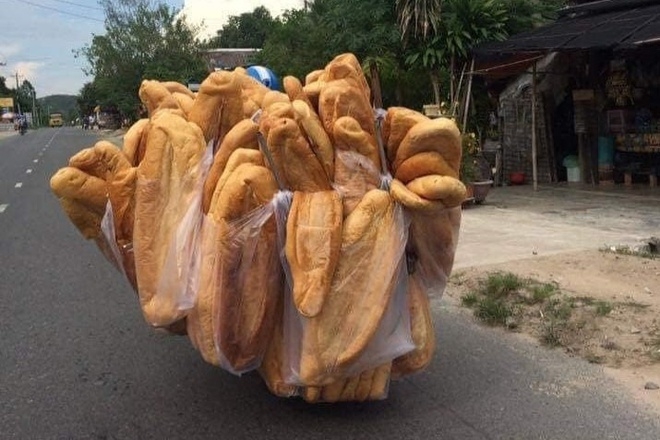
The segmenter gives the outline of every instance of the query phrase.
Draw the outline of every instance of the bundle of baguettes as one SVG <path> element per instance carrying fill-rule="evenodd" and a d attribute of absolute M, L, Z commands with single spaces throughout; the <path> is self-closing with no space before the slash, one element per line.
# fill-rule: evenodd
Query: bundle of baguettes
<path fill-rule="evenodd" d="M 271 91 L 240 69 L 210 73 L 195 94 L 179 83 L 145 80 L 138 94 L 149 114 L 128 129 L 121 149 L 103 141 L 74 155 L 51 179 L 51 187 L 66 214 L 86 239 L 93 239 L 132 283 L 147 323 L 187 336 L 206 361 L 238 374 L 257 368 L 271 392 L 281 396 L 299 395 L 309 402 L 363 401 L 386 398 L 391 378 L 398 378 L 426 368 L 434 353 L 435 340 L 428 295 L 442 293 L 453 263 L 465 189 L 458 179 L 461 151 L 459 130 L 450 119 L 432 119 L 405 107 L 391 107 L 378 122 L 371 104 L 369 85 L 354 54 L 342 54 L 305 78 L 284 77 L 284 92 Z"/>

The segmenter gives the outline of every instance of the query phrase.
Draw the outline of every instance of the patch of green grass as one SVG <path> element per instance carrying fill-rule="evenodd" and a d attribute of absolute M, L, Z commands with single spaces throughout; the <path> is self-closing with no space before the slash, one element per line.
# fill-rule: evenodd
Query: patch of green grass
<path fill-rule="evenodd" d="M 595 304 L 595 311 L 598 316 L 605 316 L 609 314 L 610 314 L 613 309 L 613 308 L 612 304 L 606 301 L 597 301 Z"/>
<path fill-rule="evenodd" d="M 543 322 L 543 330 L 541 336 L 541 342 L 549 346 L 554 347 L 562 345 L 561 335 L 566 328 L 572 313 L 572 302 L 567 300 L 558 298 L 552 298 L 547 301 L 542 310 Z"/>
<path fill-rule="evenodd" d="M 482 293 L 486 296 L 492 298 L 503 298 L 517 291 L 526 285 L 526 281 L 512 273 L 508 273 L 496 272 L 498 273 L 489 274 L 488 276 L 482 285 Z"/>
<path fill-rule="evenodd" d="M 542 303 L 547 300 L 558 292 L 557 288 L 554 284 L 548 283 L 533 285 L 529 287 L 530 296 L 526 298 L 525 303 L 532 305 Z"/>
<path fill-rule="evenodd" d="M 470 292 L 461 298 L 461 301 L 464 306 L 470 308 L 474 307 L 479 301 L 478 293 L 474 292 Z"/>
<path fill-rule="evenodd" d="M 492 325 L 506 325 L 507 318 L 513 315 L 513 309 L 500 299 L 497 299 L 489 297 L 485 297 L 478 302 L 474 311 L 475 316 L 486 323 Z"/>

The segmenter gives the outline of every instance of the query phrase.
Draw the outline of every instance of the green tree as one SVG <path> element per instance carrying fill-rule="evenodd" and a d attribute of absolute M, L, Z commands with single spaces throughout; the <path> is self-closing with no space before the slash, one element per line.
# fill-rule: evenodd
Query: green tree
<path fill-rule="evenodd" d="M 2 76 L 0 76 L 0 97 L 8 97 L 12 95 L 12 90 L 7 87 L 6 82 L 6 78 Z"/>
<path fill-rule="evenodd" d="M 91 43 L 76 52 L 77 56 L 85 58 L 90 66 L 84 71 L 93 77 L 93 86 L 84 92 L 94 92 L 95 101 L 102 106 L 115 106 L 126 116 L 135 117 L 139 108 L 138 89 L 143 79 L 170 80 L 185 83 L 191 80 L 200 81 L 208 74 L 207 64 L 201 52 L 203 44 L 195 37 L 197 29 L 187 24 L 184 17 L 177 17 L 177 11 L 164 3 L 147 0 L 99 0 L 105 14 L 105 34 L 94 36 Z"/>
<path fill-rule="evenodd" d="M 271 15 L 268 9 L 263 6 L 259 6 L 251 12 L 242 14 L 237 16 L 230 16 L 227 23 L 218 31 L 216 36 L 209 41 L 209 46 L 219 48 L 259 48 L 263 47 L 265 41 L 275 25 L 276 21 Z"/>
<path fill-rule="evenodd" d="M 19 104 L 22 111 L 25 112 L 34 112 L 34 108 L 35 99 L 34 99 L 35 90 L 32 84 L 28 80 L 24 80 L 20 85 L 16 93 L 16 99 Z"/>
<path fill-rule="evenodd" d="M 402 40 L 407 41 L 411 39 L 423 41 L 438 32 L 442 18 L 441 16 L 443 0 L 397 0 L 395 2 L 399 26 L 401 30 Z"/>
<path fill-rule="evenodd" d="M 277 22 L 258 57 L 259 62 L 268 66 L 281 75 L 293 75 L 302 79 L 309 72 L 323 67 L 331 58 L 340 53 L 352 52 L 364 63 L 363 67 L 372 84 L 376 105 L 381 106 L 379 95 L 380 72 L 383 68 L 398 72 L 403 64 L 403 58 L 393 2 L 389 0 L 365 0 L 358 2 L 347 2 L 343 0 L 315 0 L 307 10 L 303 9 L 287 11 Z"/>

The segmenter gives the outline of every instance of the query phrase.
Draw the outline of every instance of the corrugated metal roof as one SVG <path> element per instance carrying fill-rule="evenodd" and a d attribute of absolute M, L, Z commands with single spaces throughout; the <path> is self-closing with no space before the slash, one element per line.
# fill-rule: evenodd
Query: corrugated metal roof
<path fill-rule="evenodd" d="M 642 45 L 660 43 L 660 1 L 641 3 L 631 3 L 638 5 L 624 10 L 618 9 L 608 9 L 604 12 L 593 11 L 589 13 L 574 14 L 565 16 L 551 24 L 531 31 L 515 35 L 504 41 L 488 43 L 475 48 L 474 52 L 477 56 L 482 55 L 496 55 L 526 52 L 541 52 L 564 51 L 592 49 L 622 49 L 638 47 Z"/>

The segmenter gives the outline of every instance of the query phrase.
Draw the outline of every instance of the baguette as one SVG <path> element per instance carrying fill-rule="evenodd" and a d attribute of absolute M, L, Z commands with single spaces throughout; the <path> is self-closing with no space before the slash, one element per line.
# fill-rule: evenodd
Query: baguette
<path fill-rule="evenodd" d="M 403 107 L 390 107 L 387 110 L 383 124 L 382 133 L 388 159 L 391 163 L 395 160 L 397 151 L 402 141 L 412 127 L 418 123 L 431 120 L 421 113 L 414 110 Z"/>
<path fill-rule="evenodd" d="M 330 292 L 321 311 L 317 316 L 304 320 L 300 374 L 301 381 L 308 385 L 324 385 L 345 374 L 345 370 L 357 360 L 377 330 L 394 290 L 394 279 L 402 252 L 402 226 L 396 218 L 395 204 L 386 191 L 372 190 L 364 196 L 363 200 L 344 222 L 339 263 L 334 276 Z"/>
<path fill-rule="evenodd" d="M 457 170 L 450 166 L 442 156 L 436 151 L 418 153 L 403 161 L 394 172 L 394 177 L 406 184 L 415 179 L 433 174 L 452 177 L 457 179 L 459 174 Z"/>
<path fill-rule="evenodd" d="M 292 104 L 295 114 L 295 118 L 304 131 L 315 155 L 325 171 L 329 181 L 334 181 L 334 149 L 330 138 L 324 129 L 320 119 L 309 102 L 302 100 L 294 100 Z"/>
<path fill-rule="evenodd" d="M 101 222 L 106 210 L 108 200 L 106 182 L 102 179 L 88 174 L 74 167 L 65 167 L 58 170 L 50 179 L 50 185 L 51 189 L 58 199 L 63 210 L 74 225 L 86 239 L 93 239 L 101 236 Z"/>
<path fill-rule="evenodd" d="M 147 118 L 143 118 L 134 123 L 126 132 L 123 138 L 123 142 L 122 151 L 129 162 L 133 166 L 137 166 L 142 158 L 138 152 L 140 151 L 143 153 L 144 148 L 139 146 L 146 141 L 146 134 L 148 129 L 149 119 Z"/>
<path fill-rule="evenodd" d="M 398 147 L 393 165 L 394 171 L 407 159 L 420 152 L 433 151 L 438 152 L 452 169 L 459 170 L 462 151 L 460 133 L 456 125 L 452 120 L 445 118 L 439 118 L 417 123 L 408 131 Z"/>
<path fill-rule="evenodd" d="M 287 188 L 294 191 L 312 192 L 330 190 L 331 186 L 327 176 L 322 166 L 294 120 L 287 118 L 279 118 L 271 129 L 268 136 L 268 146 L 270 150 L 278 172 Z"/>
<path fill-rule="evenodd" d="M 188 114 L 188 120 L 198 125 L 202 129 L 206 143 L 213 140 L 219 145 L 226 134 L 231 128 L 244 118 L 243 113 L 243 105 L 241 95 L 241 83 L 235 74 L 225 71 L 217 71 L 210 74 L 201 84 L 194 101 L 193 105 Z"/>
<path fill-rule="evenodd" d="M 218 180 L 223 173 L 230 157 L 236 149 L 251 149 L 258 150 L 257 134 L 260 127 L 256 123 L 249 119 L 244 119 L 238 123 L 228 132 L 214 156 L 213 161 L 204 184 L 204 191 L 202 205 L 204 213 L 208 212 L 212 196 Z"/>
<path fill-rule="evenodd" d="M 174 292 L 175 285 L 162 286 L 160 282 L 173 237 L 192 203 L 195 196 L 200 194 L 203 176 L 202 160 L 206 147 L 201 129 L 174 113 L 162 111 L 152 117 L 145 156 L 138 167 L 137 172 L 138 183 L 135 195 L 135 226 L 133 236 L 137 282 L 142 309 L 146 320 L 153 326 L 167 326 L 184 317 L 186 312 L 178 309 L 178 303 L 174 300 L 181 292 Z"/>
<path fill-rule="evenodd" d="M 392 377 L 396 379 L 422 370 L 428 366 L 432 359 L 434 354 L 436 338 L 430 309 L 430 305 L 428 296 L 417 276 L 410 276 L 408 280 L 408 290 L 407 294 L 408 302 L 408 307 L 411 319 L 411 332 L 413 341 L 415 346 L 414 350 L 406 354 L 395 359 L 392 364 Z"/>
<path fill-rule="evenodd" d="M 334 273 L 337 267 L 342 238 L 342 202 L 337 193 L 331 190 L 314 192 L 295 192 L 288 218 L 285 252 L 290 267 L 293 282 L 292 291 L 295 306 L 302 316 L 313 317 L 320 313 L 329 292 Z"/>
<path fill-rule="evenodd" d="M 250 213 L 269 202 L 278 189 L 270 171 L 264 167 L 246 163 L 238 166 L 227 179 L 226 184 L 214 192 L 208 216 L 201 243 L 202 260 L 208 262 L 201 268 L 199 294 L 194 308 L 187 320 L 191 341 L 206 361 L 214 365 L 222 365 L 236 372 L 240 372 L 256 367 L 264 354 L 277 317 L 273 310 L 277 310 L 282 284 L 282 276 L 277 249 L 277 231 L 274 217 L 268 218 L 258 231 L 256 242 L 245 241 L 245 234 L 254 233 L 249 229 L 240 229 L 240 222 Z M 256 245 L 248 262 L 243 259 L 243 246 Z"/>

